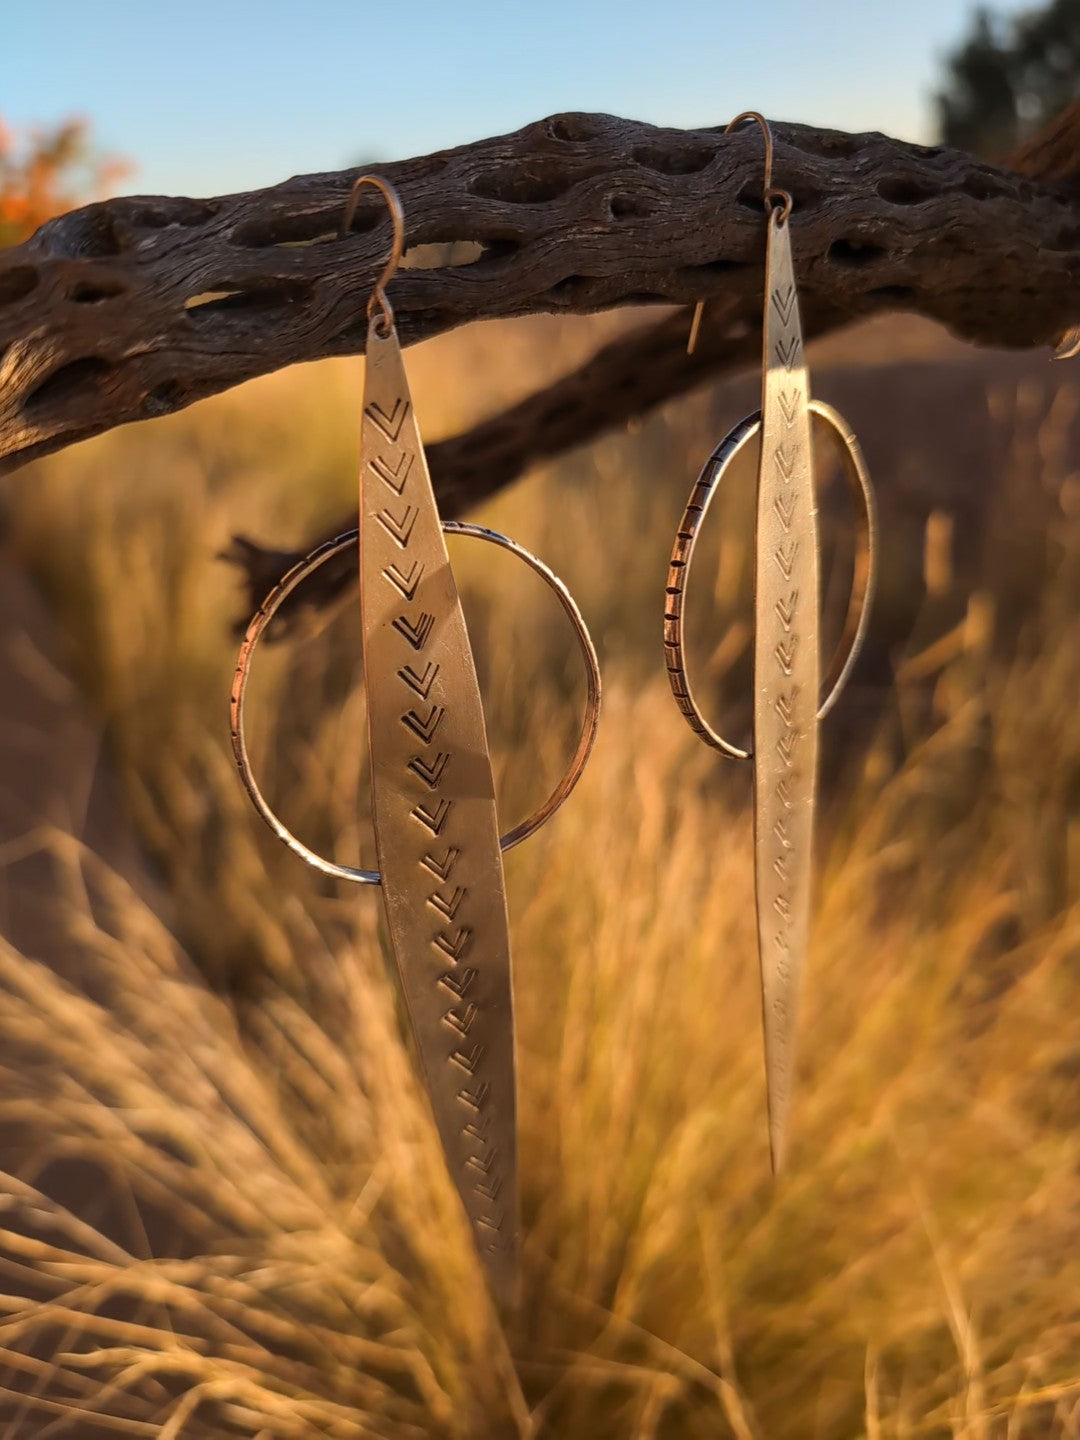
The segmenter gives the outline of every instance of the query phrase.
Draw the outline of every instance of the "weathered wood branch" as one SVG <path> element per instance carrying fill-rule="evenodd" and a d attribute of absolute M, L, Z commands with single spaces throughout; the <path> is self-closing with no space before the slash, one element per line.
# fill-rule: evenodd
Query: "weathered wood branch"
<path fill-rule="evenodd" d="M 646 407 L 750 351 L 762 280 L 761 153 L 757 132 L 671 131 L 607 116 L 570 114 L 436 155 L 380 166 L 403 194 L 410 246 L 475 241 L 472 263 L 403 271 L 391 290 L 402 338 L 407 344 L 471 320 L 548 311 L 589 311 L 631 303 L 718 301 L 703 354 L 687 364 L 677 360 L 673 327 L 609 353 L 515 420 L 520 454 L 503 453 L 499 482 L 476 480 L 498 432 L 483 429 L 459 441 L 454 486 L 471 499 L 520 472 L 523 454 L 553 453 L 553 441 L 539 439 L 540 419 L 554 423 L 562 449 L 602 427 L 603 416 Z M 387 239 L 379 203 L 364 201 L 347 240 L 334 239 L 342 204 L 356 171 L 296 178 L 270 189 L 212 200 L 129 197 L 87 207 L 46 224 L 27 244 L 0 255 L 0 470 L 125 422 L 165 414 L 233 384 L 294 362 L 363 350 L 365 300 Z M 1080 318 L 1080 196 L 1075 167 L 1057 165 L 1050 180 L 993 168 L 958 152 L 793 125 L 776 125 L 776 182 L 794 193 L 793 242 L 805 312 L 819 328 L 882 310 L 919 310 L 976 342 L 1018 346 L 1047 344 Z M 620 371 L 637 396 L 613 408 L 609 380 Z M 646 344 L 660 378 L 639 381 L 631 373 Z M 1080 113 L 1065 129 L 1075 155 Z M 579 407 L 578 422 L 558 418 L 558 407 Z"/>

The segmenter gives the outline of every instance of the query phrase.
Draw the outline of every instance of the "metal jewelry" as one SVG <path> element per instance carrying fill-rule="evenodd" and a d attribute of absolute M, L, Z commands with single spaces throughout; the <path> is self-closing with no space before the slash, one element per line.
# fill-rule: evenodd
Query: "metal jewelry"
<path fill-rule="evenodd" d="M 768 221 L 764 294 L 762 407 L 735 427 L 710 456 L 690 496 L 674 541 L 666 593 L 664 638 L 668 676 L 678 706 L 697 735 L 733 760 L 753 761 L 756 913 L 761 974 L 770 1153 L 774 1174 L 783 1164 L 794 1074 L 798 999 L 809 934 L 819 722 L 829 713 L 846 684 L 865 635 L 876 575 L 877 531 L 873 493 L 859 446 L 851 429 L 833 408 L 810 399 L 790 238 L 793 196 L 772 186 L 773 141 L 768 124 L 759 113 L 738 115 L 727 130 L 751 120 L 760 127 L 765 141 L 764 207 Z M 744 749 L 721 736 L 702 715 L 686 670 L 683 637 L 684 602 L 697 536 L 715 492 L 739 453 L 758 447 L 755 553 L 753 745 Z M 813 435 L 831 430 L 841 443 L 845 473 L 857 502 L 859 537 L 852 592 L 842 637 L 822 683 L 819 550 L 813 468 Z"/>
<path fill-rule="evenodd" d="M 580 612 L 562 582 L 522 546 L 481 526 L 440 521 L 386 289 L 404 253 L 405 231 L 402 205 L 392 185 L 376 175 L 364 175 L 350 192 L 340 233 L 348 234 L 362 187 L 376 187 L 387 204 L 393 224 L 392 253 L 370 297 L 361 431 L 359 528 L 317 548 L 280 581 L 251 621 L 240 652 L 231 697 L 231 740 L 242 780 L 258 812 L 278 837 L 313 867 L 334 878 L 380 886 L 391 944 L 443 1149 L 494 1293 L 504 1303 L 512 1303 L 516 1287 L 518 1210 L 514 1021 L 511 962 L 502 855 L 548 821 L 574 788 L 588 760 L 598 725 L 601 685 L 595 651 Z M 361 606 L 377 872 L 335 864 L 312 852 L 275 817 L 253 777 L 245 741 L 244 702 L 253 652 L 276 610 L 301 583 L 335 555 L 359 541 Z M 536 813 L 500 838 L 487 737 L 473 657 L 443 534 L 484 539 L 525 561 L 553 590 L 569 620 L 585 663 L 588 682 L 585 717 L 577 750 L 564 777 Z"/>

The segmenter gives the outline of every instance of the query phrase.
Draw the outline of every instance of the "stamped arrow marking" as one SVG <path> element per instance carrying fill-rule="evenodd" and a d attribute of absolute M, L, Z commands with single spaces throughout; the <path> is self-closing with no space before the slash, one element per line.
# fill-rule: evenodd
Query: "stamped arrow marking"
<path fill-rule="evenodd" d="M 443 1019 L 447 1026 L 462 1036 L 467 1036 L 478 1013 L 477 1005 L 471 1003 L 464 1007 L 455 1007 L 445 1012 Z"/>
<path fill-rule="evenodd" d="M 776 749 L 788 767 L 792 767 L 794 752 L 799 738 L 798 731 L 792 730 L 779 737 L 776 742 Z"/>
<path fill-rule="evenodd" d="M 399 676 L 405 684 L 423 699 L 427 698 L 432 685 L 439 672 L 439 665 L 435 662 L 428 662 L 423 675 L 418 675 L 411 665 L 407 665 L 398 671 Z"/>
<path fill-rule="evenodd" d="M 422 612 L 415 626 L 405 615 L 398 615 L 392 623 L 394 628 L 410 645 L 416 651 L 422 650 L 427 641 L 435 622 L 435 616 L 427 612 Z"/>
<path fill-rule="evenodd" d="M 778 357 L 789 372 L 793 369 L 800 356 L 801 348 L 801 343 L 798 337 L 794 336 L 785 341 L 778 341 L 776 348 Z"/>
<path fill-rule="evenodd" d="M 410 759 L 407 768 L 432 790 L 437 788 L 444 772 L 451 757 L 448 753 L 439 752 L 431 762 L 427 762 L 421 757 L 415 756 Z"/>
<path fill-rule="evenodd" d="M 459 886 L 455 888 L 451 895 L 447 897 L 440 891 L 436 891 L 428 897 L 428 903 L 448 920 L 453 920 L 462 902 L 467 894 L 467 888 Z"/>
<path fill-rule="evenodd" d="M 785 676 L 791 676 L 793 669 L 798 643 L 796 636 L 792 635 L 785 640 L 778 642 L 775 648 L 774 653 L 779 665 Z"/>
<path fill-rule="evenodd" d="M 422 804 L 414 807 L 410 813 L 417 820 L 437 836 L 443 829 L 451 811 L 452 801 L 443 799 L 433 811 Z"/>
<path fill-rule="evenodd" d="M 398 495 L 402 494 L 413 463 L 413 454 L 402 451 L 396 467 L 392 467 L 386 457 L 378 456 L 369 462 L 369 467 L 373 473 Z"/>
<path fill-rule="evenodd" d="M 407 575 L 394 563 L 382 571 L 383 576 L 400 592 L 407 601 L 412 601 L 424 573 L 424 565 L 419 561 L 414 561 Z"/>
<path fill-rule="evenodd" d="M 774 560 L 786 579 L 790 580 L 792 575 L 799 548 L 798 540 L 785 542 L 778 547 L 774 554 Z"/>
<path fill-rule="evenodd" d="M 433 939 L 433 943 L 453 960 L 459 960 L 466 950 L 472 933 L 468 927 L 458 927 L 457 933 L 452 936 L 443 931 Z"/>
<path fill-rule="evenodd" d="M 800 403 L 799 396 L 796 392 L 782 391 L 777 396 L 779 406 L 784 417 L 786 426 L 791 427 L 800 411 Z"/>
<path fill-rule="evenodd" d="M 785 629 L 790 630 L 795 617 L 795 611 L 799 592 L 795 588 L 786 599 L 782 597 L 777 599 L 774 608 Z"/>
<path fill-rule="evenodd" d="M 785 532 L 790 532 L 796 508 L 796 499 L 793 495 L 788 501 L 778 494 L 774 499 L 773 508 Z"/>
<path fill-rule="evenodd" d="M 487 1082 L 481 1082 L 477 1085 L 472 1087 L 465 1086 L 458 1090 L 457 1097 L 460 1101 L 471 1109 L 478 1112 L 486 1105 L 490 1091 L 490 1087 Z"/>
<path fill-rule="evenodd" d="M 445 714 L 445 708 L 437 704 L 432 704 L 431 708 L 426 717 L 419 716 L 415 710 L 410 709 L 402 718 L 402 722 L 420 739 L 426 744 L 430 744 Z"/>
<path fill-rule="evenodd" d="M 785 483 L 791 479 L 797 452 L 789 452 L 786 446 L 782 445 L 775 450 L 774 455 L 776 467 Z"/>
<path fill-rule="evenodd" d="M 373 401 L 365 408 L 365 414 L 391 443 L 396 442 L 409 408 L 409 402 L 400 396 L 396 398 L 389 416 L 377 401 Z"/>
<path fill-rule="evenodd" d="M 484 1052 L 484 1047 L 477 1042 L 470 1050 L 459 1049 L 452 1052 L 449 1058 L 458 1065 L 469 1075 L 474 1075 L 482 1059 Z"/>
<path fill-rule="evenodd" d="M 450 846 L 441 858 L 435 856 L 429 853 L 424 855 L 420 863 L 433 874 L 437 876 L 444 881 L 448 880 L 461 851 L 456 847 Z"/>
<path fill-rule="evenodd" d="M 790 321 L 796 298 L 796 293 L 794 285 L 790 285 L 783 291 L 778 287 L 772 291 L 772 301 L 782 322 L 786 326 Z"/>
<path fill-rule="evenodd" d="M 402 548 L 406 548 L 418 515 L 418 509 L 407 505 L 400 518 L 387 508 L 377 512 L 375 517 L 395 542 Z"/>
<path fill-rule="evenodd" d="M 795 686 L 788 692 L 779 692 L 774 703 L 777 713 L 786 724 L 790 725 L 793 719 L 795 702 L 799 688 Z"/>
<path fill-rule="evenodd" d="M 462 967 L 454 971 L 446 972 L 440 975 L 438 983 L 458 998 L 464 998 L 472 987 L 478 976 L 478 971 L 471 967 Z"/>

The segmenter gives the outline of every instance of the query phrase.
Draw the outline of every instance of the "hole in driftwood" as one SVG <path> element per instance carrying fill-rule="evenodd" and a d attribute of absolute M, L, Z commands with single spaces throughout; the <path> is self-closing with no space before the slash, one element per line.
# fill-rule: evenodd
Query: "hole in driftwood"
<path fill-rule="evenodd" d="M 913 300 L 915 293 L 912 287 L 901 285 L 887 285 L 875 288 L 867 292 L 869 297 L 886 301 L 891 301 L 901 304 L 909 302 Z"/>
<path fill-rule="evenodd" d="M 765 201 L 762 188 L 759 182 L 742 187 L 736 198 L 736 204 L 759 215 L 765 212 Z"/>
<path fill-rule="evenodd" d="M 122 201 L 124 218 L 131 225 L 142 228 L 159 229 L 175 226 L 186 228 L 206 223 L 219 212 L 222 202 L 217 200 L 197 200 L 184 197 L 178 197 L 154 202 L 141 201 L 137 202 Z"/>
<path fill-rule="evenodd" d="M 705 276 L 718 276 L 730 274 L 746 270 L 750 267 L 748 263 L 728 258 L 719 258 L 693 267 L 691 274 Z"/>
<path fill-rule="evenodd" d="M 88 397 L 97 397 L 101 392 L 103 380 L 110 370 L 109 364 L 99 357 L 85 357 L 67 363 L 56 370 L 26 396 L 23 406 L 25 412 L 31 414 L 35 411 L 62 407 L 72 401 Z"/>
<path fill-rule="evenodd" d="M 828 259 L 834 263 L 846 267 L 855 268 L 872 263 L 886 253 L 883 247 L 872 242 L 860 240 L 856 238 L 842 238 L 835 241 L 829 246 Z"/>
<path fill-rule="evenodd" d="M 184 308 L 190 319 L 198 323 L 223 313 L 252 312 L 290 305 L 310 298 L 311 288 L 310 281 L 282 280 L 259 285 L 233 285 L 223 282 L 210 291 L 201 293 L 185 301 Z"/>
<path fill-rule="evenodd" d="M 39 282 L 38 272 L 31 266 L 19 265 L 5 271 L 0 271 L 0 304 L 12 303 L 32 292 Z"/>
<path fill-rule="evenodd" d="M 509 259 L 519 253 L 521 246 L 516 240 L 505 238 L 489 240 L 483 243 L 480 263 L 487 264 Z"/>
<path fill-rule="evenodd" d="M 548 298 L 553 302 L 561 304 L 572 304 L 581 300 L 593 289 L 593 278 L 580 275 L 570 275 L 557 282 L 550 287 L 547 293 Z"/>
<path fill-rule="evenodd" d="M 428 270 L 461 268 L 475 264 L 485 258 L 487 247 L 480 242 L 472 240 L 434 241 L 412 246 L 405 253 L 401 262 L 401 269 Z"/>
<path fill-rule="evenodd" d="M 253 218 L 234 227 L 229 236 L 230 243 L 245 248 L 296 248 L 337 239 L 344 210 L 344 199 L 341 205 L 333 209 Z M 361 205 L 357 210 L 349 234 L 359 234 L 374 230 L 384 216 L 375 206 Z"/>
<path fill-rule="evenodd" d="M 923 183 L 911 178 L 896 177 L 892 179 L 886 178 L 877 183 L 876 192 L 880 198 L 889 203 L 900 206 L 914 205 L 935 197 L 936 191 Z"/>
<path fill-rule="evenodd" d="M 549 123 L 548 132 L 552 139 L 567 143 L 582 143 L 601 137 L 604 132 L 604 125 L 594 117 L 581 114 L 566 114 L 554 117 Z"/>
<path fill-rule="evenodd" d="M 632 152 L 633 159 L 640 165 L 661 174 L 680 175 L 696 173 L 706 168 L 714 159 L 714 150 L 710 147 L 702 147 L 698 145 L 648 143 L 635 146 Z"/>
<path fill-rule="evenodd" d="M 471 193 L 481 198 L 497 200 L 513 204 L 535 204 L 548 202 L 560 198 L 574 186 L 575 179 L 560 168 L 554 168 L 544 174 L 534 162 L 524 165 L 508 166 L 475 177 L 469 186 Z"/>
<path fill-rule="evenodd" d="M 119 280 L 103 279 L 80 281 L 72 289 L 69 297 L 74 303 L 87 304 L 99 303 L 126 293 L 126 286 Z"/>
<path fill-rule="evenodd" d="M 822 196 L 822 192 L 813 186 L 798 184 L 783 186 L 792 197 L 792 207 L 794 211 L 806 211 L 812 209 L 818 205 Z"/>
<path fill-rule="evenodd" d="M 642 197 L 626 193 L 617 193 L 610 197 L 609 206 L 612 219 L 617 220 L 636 218 L 650 218 L 655 212 L 655 207 L 650 201 Z"/>

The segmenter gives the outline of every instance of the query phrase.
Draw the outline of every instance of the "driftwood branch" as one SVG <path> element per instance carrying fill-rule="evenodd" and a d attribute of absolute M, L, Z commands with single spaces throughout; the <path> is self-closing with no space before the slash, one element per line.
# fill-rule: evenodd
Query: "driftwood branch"
<path fill-rule="evenodd" d="M 356 171 L 296 178 L 266 190 L 212 200 L 128 197 L 90 206 L 49 222 L 26 244 L 0 255 L 0 467 L 8 468 L 121 423 L 161 415 L 266 371 L 299 361 L 363 350 L 365 300 L 387 240 L 380 204 L 364 200 L 347 240 L 334 239 L 342 204 Z M 736 337 L 758 312 L 762 279 L 761 148 L 756 131 L 671 131 L 606 116 L 569 114 L 539 122 L 511 135 L 380 167 L 404 197 L 410 247 L 472 242 L 470 263 L 404 270 L 391 290 L 402 337 L 407 344 L 471 320 L 548 311 L 590 311 L 625 304 L 716 300 L 720 330 L 696 365 L 652 350 L 648 363 L 668 366 L 659 391 L 683 389 L 746 346 Z M 1057 165 L 1049 180 L 993 168 L 957 151 L 908 145 L 877 134 L 849 135 L 794 125 L 776 125 L 776 181 L 794 194 L 793 243 L 805 310 L 822 326 L 893 308 L 921 311 L 976 342 L 1018 346 L 1048 344 L 1080 316 L 1080 207 L 1075 168 Z M 585 374 L 566 399 L 594 409 L 581 389 Z M 1075 157 L 1080 117 L 1065 127 Z"/>
<path fill-rule="evenodd" d="M 711 302 L 696 353 L 685 354 L 686 314 L 677 314 L 606 345 L 585 367 L 460 436 L 429 446 L 431 469 L 445 514 L 456 515 L 514 479 L 533 461 L 563 452 L 758 354 L 762 274 L 762 159 L 757 131 L 672 131 L 602 115 L 567 114 L 546 119 L 511 135 L 380 167 L 403 195 L 412 265 L 392 282 L 400 335 L 407 344 L 472 320 L 547 312 L 584 312 L 630 304 Z M 342 205 L 358 171 L 296 178 L 266 190 L 209 200 L 133 197 L 91 205 L 47 223 L 25 245 L 0 254 L 0 472 L 122 423 L 165 414 L 257 375 L 296 362 L 363 351 L 366 297 L 385 252 L 386 228 L 378 201 L 363 201 L 346 240 L 335 238 Z M 1072 106 L 1001 170 L 959 152 L 794 125 L 776 125 L 776 182 L 794 194 L 793 241 L 806 333 L 817 334 L 871 313 L 905 308 L 936 319 L 973 342 L 1010 346 L 1046 345 L 1080 320 L 1080 110 Z M 296 556 L 238 539 L 234 553 L 257 600 Z M 337 572 L 326 566 L 308 598 L 318 605 L 340 590 L 352 567 L 347 556 Z"/>

